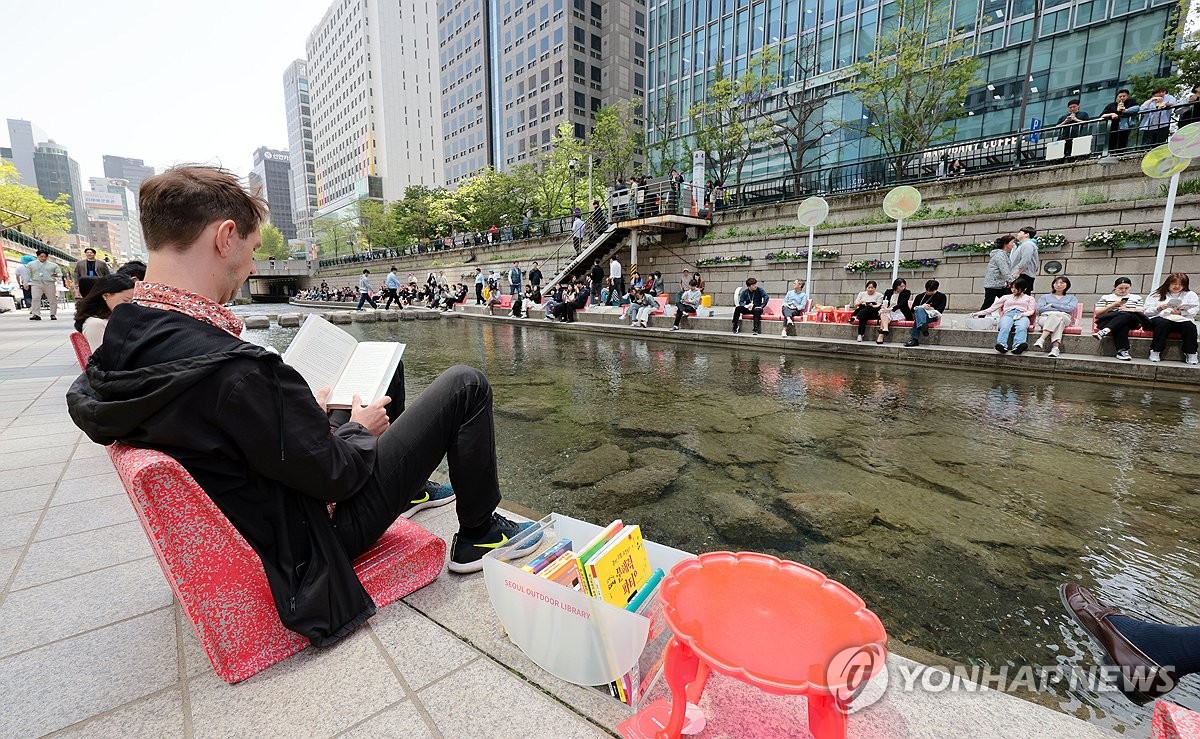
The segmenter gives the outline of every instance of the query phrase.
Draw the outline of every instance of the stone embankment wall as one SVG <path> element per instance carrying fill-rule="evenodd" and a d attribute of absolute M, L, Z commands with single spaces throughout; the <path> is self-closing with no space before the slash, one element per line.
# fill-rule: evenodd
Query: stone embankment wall
<path fill-rule="evenodd" d="M 1043 270 L 1036 283 L 1037 293 L 1048 291 L 1050 278 L 1043 269 L 1048 262 L 1057 261 L 1072 283 L 1072 290 L 1089 308 L 1098 296 L 1109 291 L 1116 276 L 1130 276 L 1137 291 L 1146 292 L 1153 270 L 1157 245 L 1115 250 L 1085 250 L 1077 243 L 1093 232 L 1114 228 L 1131 231 L 1161 228 L 1163 200 L 1148 200 L 911 222 L 905 224 L 900 259 L 939 258 L 936 269 L 900 272 L 914 290 L 929 278 L 939 279 L 942 291 L 952 295 L 951 308 L 958 311 L 979 307 L 988 255 L 947 256 L 941 248 L 948 243 L 979 243 L 1030 225 L 1041 231 L 1062 234 L 1069 242 L 1062 250 L 1041 255 Z M 750 276 L 756 277 L 772 295 L 782 296 L 787 281 L 805 276 L 805 261 L 779 263 L 766 260 L 766 254 L 781 251 L 801 252 L 807 249 L 807 232 L 783 235 L 707 239 L 664 250 L 652 246 L 638 250 L 641 272 L 658 270 L 676 282 L 685 265 L 680 255 L 691 262 L 723 256 L 750 255 L 751 263 L 701 267 L 708 291 L 717 303 L 729 303 L 734 289 Z M 812 292 L 818 303 L 845 304 L 871 278 L 883 288 L 890 282 L 891 272 L 851 273 L 843 268 L 851 261 L 892 258 L 895 238 L 894 224 L 817 230 L 814 245 L 817 250 L 838 250 L 842 254 L 832 261 L 814 262 Z M 1170 246 L 1163 272 L 1188 272 L 1200 288 L 1200 250 L 1193 246 Z M 1174 226 L 1200 224 L 1200 196 L 1185 196 L 1177 199 Z M 713 228 L 718 236 L 727 228 L 719 215 Z"/>
<path fill-rule="evenodd" d="M 1021 199 L 1053 206 L 1037 210 L 971 215 L 905 223 L 900 259 L 939 258 L 936 269 L 901 272 L 912 288 L 921 287 L 928 278 L 938 279 L 954 310 L 976 309 L 980 301 L 987 255 L 949 256 L 942 251 L 944 244 L 984 242 L 1027 225 L 1063 235 L 1069 242 L 1061 251 L 1044 253 L 1041 262 L 1057 261 L 1072 282 L 1072 290 L 1088 305 L 1110 289 L 1115 276 L 1130 276 L 1138 292 L 1148 291 L 1157 245 L 1112 251 L 1083 250 L 1077 243 L 1094 232 L 1110 229 L 1136 231 L 1161 228 L 1164 202 L 1160 194 L 1161 180 L 1152 180 L 1141 174 L 1138 157 L 1129 157 L 1112 164 L 1089 162 L 1007 173 L 963 177 L 920 185 L 927 207 L 976 211 Z M 804 276 L 805 262 L 776 263 L 765 259 L 766 254 L 783 250 L 801 253 L 807 248 L 807 233 L 720 238 L 732 228 L 743 232 L 795 225 L 795 202 L 716 213 L 709 238 L 664 246 L 654 237 L 644 238 L 637 257 L 642 272 L 660 270 L 674 287 L 684 266 L 718 256 L 749 255 L 753 261 L 727 266 L 702 267 L 707 289 L 718 304 L 729 304 L 734 289 L 750 275 L 759 279 L 772 295 L 782 296 L 787 280 Z M 391 265 L 422 278 L 429 271 L 444 271 L 452 283 L 478 267 L 502 269 L 518 259 L 526 269 L 537 258 L 547 275 L 554 272 L 552 255 L 565 241 L 559 236 L 326 268 L 302 285 L 317 284 L 323 279 L 336 286 L 354 284 L 365 265 L 380 284 Z M 822 228 L 816 232 L 815 248 L 842 252 L 835 260 L 814 263 L 812 293 L 818 302 L 843 305 L 871 278 L 885 287 L 891 272 L 849 273 L 843 268 L 849 261 L 892 258 L 895 228 L 890 222 L 863 226 Z M 831 210 L 828 225 L 879 217 L 884 190 L 829 197 Z M 1164 272 L 1181 271 L 1192 275 L 1200 288 L 1200 253 L 1195 246 L 1169 246 Z M 1179 196 L 1172 226 L 1200 225 L 1200 195 Z M 1035 287 L 1039 293 L 1048 288 L 1049 277 L 1043 270 Z M 628 268 L 630 257 L 628 241 L 617 256 Z M 564 259 L 569 256 L 570 245 L 558 252 Z M 1086 206 L 1078 203 L 1101 199 L 1107 201 Z"/>

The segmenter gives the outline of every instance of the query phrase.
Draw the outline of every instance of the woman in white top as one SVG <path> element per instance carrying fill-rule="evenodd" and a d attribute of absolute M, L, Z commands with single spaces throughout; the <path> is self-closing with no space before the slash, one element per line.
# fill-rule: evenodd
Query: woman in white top
<path fill-rule="evenodd" d="M 879 310 L 883 303 L 883 296 L 878 292 L 876 280 L 868 280 L 865 285 L 865 289 L 857 294 L 852 304 L 853 312 L 851 320 L 858 323 L 857 341 L 862 341 L 869 321 L 879 319 Z"/>
<path fill-rule="evenodd" d="M 1170 333 L 1178 333 L 1181 338 L 1181 347 L 1185 363 L 1192 365 L 1197 365 L 1197 328 L 1195 319 L 1200 306 L 1200 299 L 1195 292 L 1190 290 L 1188 274 L 1183 273 L 1171 273 L 1158 289 L 1147 296 L 1145 314 L 1149 319 L 1153 336 L 1149 358 L 1151 362 L 1159 362 Z"/>
<path fill-rule="evenodd" d="M 1150 323 L 1145 315 L 1143 298 L 1131 292 L 1131 280 L 1126 277 L 1120 277 L 1115 280 L 1113 292 L 1100 298 L 1095 306 L 1094 315 L 1098 329 L 1093 337 L 1102 340 L 1111 334 L 1116 350 L 1116 359 L 1130 361 L 1128 332 L 1137 328 L 1150 329 Z"/>
<path fill-rule="evenodd" d="M 133 297 L 134 283 L 130 277 L 117 273 L 113 273 L 96 280 L 87 295 L 76 303 L 75 328 L 84 335 L 93 352 L 102 344 L 104 332 L 112 310 L 118 305 L 131 301 Z"/>

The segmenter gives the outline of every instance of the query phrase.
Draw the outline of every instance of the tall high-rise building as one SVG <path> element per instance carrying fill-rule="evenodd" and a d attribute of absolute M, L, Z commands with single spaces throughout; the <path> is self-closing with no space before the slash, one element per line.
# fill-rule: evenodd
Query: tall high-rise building
<path fill-rule="evenodd" d="M 318 201 L 317 217 L 338 213 L 361 198 L 399 200 L 409 185 L 441 185 L 443 168 L 440 91 L 435 52 L 437 37 L 435 0 L 396 0 L 392 2 L 369 2 L 365 0 L 335 0 L 307 40 L 306 51 L 313 123 L 313 143 Z"/>
<path fill-rule="evenodd" d="M 488 166 L 495 166 L 492 137 L 494 113 L 491 98 L 491 11 L 489 0 L 438 0 L 438 21 L 441 93 L 441 119 L 445 166 L 445 184 L 452 186 Z"/>
<path fill-rule="evenodd" d="M 447 182 L 454 183 L 489 164 L 504 169 L 529 161 L 549 148 L 559 126 L 566 121 L 577 138 L 585 138 L 600 107 L 633 99 L 637 104 L 637 119 L 640 126 L 645 96 L 646 13 L 640 0 L 463 0 L 440 0 L 439 31 Z"/>
<path fill-rule="evenodd" d="M 117 230 L 119 248 L 113 251 L 119 254 L 122 261 L 133 259 L 145 260 L 147 256 L 140 220 L 137 195 L 130 189 L 128 181 L 115 178 L 91 178 L 89 182 L 91 190 L 84 192 L 84 198 L 89 221 L 107 221 L 113 223 Z"/>
<path fill-rule="evenodd" d="M 955 122 L 955 138 L 962 140 L 1031 128 L 1034 119 L 1050 123 L 1065 113 L 1067 100 L 1079 98 L 1085 111 L 1096 115 L 1135 74 L 1165 74 L 1162 54 L 1154 50 L 1163 39 L 1174 3 L 1169 0 L 1047 0 L 1041 3 L 1037 38 L 1033 39 L 1035 0 L 947 0 L 948 23 L 934 35 L 952 32 L 968 39 L 983 64 L 975 85 L 967 92 L 965 115 Z M 716 62 L 723 60 L 726 76 L 740 76 L 763 46 L 772 45 L 779 51 L 779 64 L 773 71 L 781 81 L 779 92 L 803 86 L 824 104 L 821 114 L 828 123 L 862 118 L 862 103 L 837 88 L 852 64 L 872 54 L 883 28 L 897 17 L 897 2 L 884 0 L 842 2 L 807 0 L 707 3 L 695 0 L 649 0 L 648 110 L 651 117 L 670 118 L 678 125 L 672 138 L 686 154 L 692 132 L 687 112 L 694 103 L 704 100 L 716 73 Z M 812 152 L 806 164 L 832 165 L 878 154 L 878 143 L 847 126 L 832 126 L 835 130 Z M 790 170 L 789 157 L 778 142 L 753 153 L 742 172 L 743 180 L 774 175 Z M 663 128 L 646 130 L 649 147 L 663 140 Z M 1025 121 L 1018 120 L 1022 99 L 1028 93 Z M 1031 54 L 1033 62 L 1030 80 L 1024 75 Z"/>
<path fill-rule="evenodd" d="M 288 240 L 297 238 L 296 229 L 293 219 L 290 156 L 288 151 L 270 149 L 264 146 L 258 148 L 253 154 L 253 167 L 248 177 L 251 188 L 260 188 L 269 208 L 269 220 Z"/>
<path fill-rule="evenodd" d="M 129 187 L 135 194 L 139 192 L 140 186 L 144 179 L 154 176 L 155 172 L 154 168 L 145 165 L 143 160 L 110 155 L 103 155 L 103 163 L 104 177 L 114 179 L 123 179 L 129 183 Z"/>
<path fill-rule="evenodd" d="M 631 12 L 631 0 L 571 0 L 568 10 L 566 0 L 536 0 L 532 6 L 517 0 L 502 0 L 494 52 L 499 70 L 492 79 L 499 116 L 497 137 L 505 168 L 527 161 L 548 148 L 560 123 L 571 122 L 576 137 L 584 138 L 596 113 L 602 106 L 632 99 L 641 104 L 644 100 L 645 42 L 634 40 L 644 38 L 646 20 L 644 12 Z"/>
<path fill-rule="evenodd" d="M 38 187 L 34 157 L 37 142 L 44 141 L 48 138 L 42 130 L 28 121 L 17 119 L 7 119 L 8 134 L 11 151 L 11 160 L 15 166 L 21 178 L 21 184 L 32 187 Z"/>
<path fill-rule="evenodd" d="M 37 145 L 34 154 L 34 164 L 39 194 L 47 200 L 54 201 L 62 194 L 67 194 L 72 209 L 71 218 L 72 224 L 69 232 L 82 235 L 87 235 L 87 219 L 79 166 L 77 162 L 71 158 L 65 148 L 51 140 Z"/>
<path fill-rule="evenodd" d="M 312 214 L 317 210 L 317 187 L 313 143 L 310 95 L 306 60 L 297 59 L 289 65 L 284 74 L 285 111 L 286 115 L 291 173 L 291 187 L 292 215 L 298 238 L 312 238 L 311 224 Z"/>

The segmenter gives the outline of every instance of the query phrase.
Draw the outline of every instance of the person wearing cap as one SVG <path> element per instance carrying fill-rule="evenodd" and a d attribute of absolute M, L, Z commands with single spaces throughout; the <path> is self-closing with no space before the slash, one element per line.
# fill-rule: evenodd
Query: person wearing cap
<path fill-rule="evenodd" d="M 51 320 L 57 320 L 57 288 L 62 282 L 62 274 L 58 264 L 48 261 L 48 252 L 44 249 L 37 249 L 35 261 L 28 263 L 27 268 L 32 293 L 31 297 L 30 320 L 40 320 L 41 297 L 45 296 L 48 301 Z"/>
<path fill-rule="evenodd" d="M 93 248 L 89 247 L 84 249 L 84 258 L 75 263 L 73 271 L 75 287 L 74 293 L 76 298 L 81 298 L 86 296 L 97 279 L 107 276 L 110 272 L 109 266 L 106 262 L 96 259 L 97 251 Z"/>

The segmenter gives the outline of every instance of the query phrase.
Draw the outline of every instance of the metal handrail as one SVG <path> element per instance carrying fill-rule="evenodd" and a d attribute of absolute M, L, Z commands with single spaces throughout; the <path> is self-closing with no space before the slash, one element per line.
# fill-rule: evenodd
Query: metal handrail
<path fill-rule="evenodd" d="M 1164 111 L 1139 111 L 1124 117 L 1132 123 L 1128 129 L 1114 132 L 1111 121 L 1097 117 L 1084 122 L 941 144 L 903 157 L 879 156 L 733 184 L 725 186 L 724 198 L 713 198 L 711 204 L 713 212 L 802 199 L 814 195 L 846 194 L 905 184 L 916 184 L 964 176 L 1052 166 L 1066 162 L 1108 159 L 1114 155 L 1144 152 L 1165 142 L 1166 132 L 1174 130 L 1182 116 L 1187 124 L 1196 104 L 1178 104 L 1163 117 Z M 1150 116 L 1161 116 L 1166 124 L 1152 129 L 1138 124 Z"/>
<path fill-rule="evenodd" d="M 490 229 L 458 233 L 451 236 L 451 246 L 444 243 L 445 237 L 413 242 L 406 246 L 397 245 L 374 247 L 366 252 L 340 257 L 320 259 L 318 263 L 319 268 L 378 261 L 422 254 L 457 251 L 571 233 L 571 228 L 574 218 L 573 213 L 514 225 L 497 226 L 497 232 L 494 236 L 490 235 Z M 591 211 L 582 211 L 582 217 L 587 221 L 591 216 Z"/>

